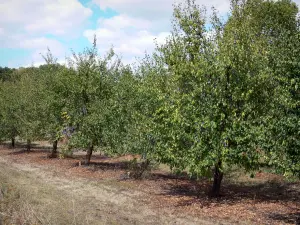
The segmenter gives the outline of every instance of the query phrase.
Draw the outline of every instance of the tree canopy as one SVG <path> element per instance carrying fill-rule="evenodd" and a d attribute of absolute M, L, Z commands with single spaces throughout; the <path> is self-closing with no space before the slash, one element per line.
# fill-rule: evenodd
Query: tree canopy
<path fill-rule="evenodd" d="M 44 57 L 46 64 L 36 68 L 32 67 L 16 69 L 0 68 L 0 139 L 13 139 L 17 137 L 28 141 L 28 145 L 35 140 L 48 140 L 54 143 L 52 156 L 56 156 L 57 143 L 63 136 L 63 132 L 72 128 L 69 139 L 69 149 L 80 148 L 88 150 L 85 163 L 89 164 L 93 152 L 99 149 L 111 154 L 141 154 L 146 161 L 154 160 L 169 165 L 173 171 L 186 171 L 192 176 L 198 178 L 205 176 L 213 178 L 212 195 L 219 196 L 223 174 L 233 166 L 238 166 L 248 172 L 253 172 L 263 166 L 267 166 L 282 174 L 300 176 L 300 111 L 299 100 L 300 58 L 300 24 L 298 6 L 290 0 L 232 0 L 227 20 L 223 20 L 214 9 L 211 16 L 207 16 L 206 9 L 197 5 L 194 0 L 186 0 L 185 2 L 174 6 L 172 33 L 163 45 L 158 45 L 154 53 L 145 57 L 136 68 L 123 64 L 121 59 L 111 50 L 103 57 L 98 56 L 96 36 L 92 46 L 79 53 L 74 52 L 67 65 L 60 65 L 50 51 Z"/>

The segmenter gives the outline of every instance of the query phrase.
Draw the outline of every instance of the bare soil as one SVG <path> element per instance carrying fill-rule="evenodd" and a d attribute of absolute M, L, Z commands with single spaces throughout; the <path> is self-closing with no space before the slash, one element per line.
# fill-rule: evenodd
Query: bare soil
<path fill-rule="evenodd" d="M 150 173 L 147 178 L 140 180 L 127 179 L 127 174 L 129 167 L 128 161 L 138 156 L 127 156 L 111 158 L 95 153 L 90 166 L 80 166 L 80 161 L 84 159 L 84 155 L 75 153 L 74 158 L 58 159 L 48 159 L 49 148 L 43 142 L 42 145 L 36 145 L 30 153 L 26 153 L 21 145 L 15 149 L 9 149 L 7 145 L 0 146 L 0 224 L 24 224 L 300 224 L 300 182 L 288 182 L 283 177 L 273 174 L 261 172 L 251 179 L 247 176 L 234 172 L 225 178 L 222 188 L 222 196 L 214 200 L 206 196 L 211 184 L 210 180 L 192 181 L 186 176 L 175 176 L 162 167 Z"/>

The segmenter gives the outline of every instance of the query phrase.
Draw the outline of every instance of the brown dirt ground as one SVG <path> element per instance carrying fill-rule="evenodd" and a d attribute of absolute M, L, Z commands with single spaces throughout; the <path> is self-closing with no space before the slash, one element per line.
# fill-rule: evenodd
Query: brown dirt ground
<path fill-rule="evenodd" d="M 111 214 L 109 211 L 115 212 L 107 218 L 116 220 L 116 224 L 300 224 L 300 182 L 286 182 L 283 177 L 274 174 L 259 172 L 253 179 L 239 174 L 233 180 L 226 176 L 222 188 L 222 197 L 215 199 L 207 198 L 207 192 L 212 181 L 205 180 L 194 182 L 184 176 L 176 177 L 166 170 L 158 169 L 150 173 L 148 178 L 140 180 L 122 179 L 123 175 L 128 172 L 128 161 L 134 156 L 126 156 L 115 158 L 110 158 L 102 156 L 97 153 L 92 157 L 92 162 L 89 167 L 79 166 L 79 162 L 85 157 L 81 154 L 75 154 L 74 158 L 60 159 L 47 159 L 48 148 L 36 145 L 31 153 L 26 153 L 20 147 L 13 150 L 5 146 L 0 147 L 0 157 L 2 165 L 10 166 L 22 171 L 29 171 L 34 174 L 43 172 L 43 176 L 39 175 L 39 179 L 56 185 L 58 189 L 68 190 L 69 181 L 76 182 L 76 188 L 71 191 L 73 195 L 96 200 L 95 202 L 105 203 L 106 207 L 101 209 L 105 215 Z M 87 189 L 87 185 L 94 188 Z"/>

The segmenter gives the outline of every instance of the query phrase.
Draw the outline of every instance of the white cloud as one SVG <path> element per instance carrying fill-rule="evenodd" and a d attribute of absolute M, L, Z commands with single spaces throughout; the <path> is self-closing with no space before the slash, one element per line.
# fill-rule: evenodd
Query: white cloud
<path fill-rule="evenodd" d="M 83 6 L 79 0 L 12 0 L 0 1 L 0 48 L 19 48 L 32 50 L 33 54 L 25 63 L 29 64 L 33 61 L 38 63 L 43 61 L 39 53 L 45 53 L 48 46 L 56 57 L 63 61 L 66 53 L 69 53 L 65 46 L 57 40 L 49 38 L 47 35 L 58 36 L 64 39 L 70 39 L 83 34 L 91 43 L 93 40 L 93 34 L 97 35 L 99 49 L 101 54 L 105 52 L 113 45 L 116 52 L 122 55 L 124 62 L 133 62 L 136 57 L 143 57 L 145 52 L 151 53 L 155 47 L 154 38 L 160 43 L 167 37 L 171 29 L 172 5 L 175 1 L 180 2 L 185 0 L 90 0 L 90 6 L 96 4 L 103 10 L 110 8 L 119 14 L 111 18 L 99 18 L 96 29 L 83 31 L 87 21 L 92 13 L 91 9 Z M 198 5 L 205 5 L 208 9 L 213 5 L 221 14 L 225 15 L 229 10 L 229 0 L 212 0 L 208 1 L 200 0 L 195 0 Z M 295 1 L 299 6 L 300 0 Z"/>
<path fill-rule="evenodd" d="M 44 37 L 37 37 L 39 38 L 35 38 L 29 39 L 19 42 L 19 46 L 20 48 L 31 49 L 46 49 L 48 45 L 49 48 L 62 49 L 64 48 L 62 44 L 58 41 L 53 39 L 49 39 Z"/>
<path fill-rule="evenodd" d="M 63 61 L 63 60 L 68 52 L 65 46 L 58 41 L 56 40 L 43 37 L 38 37 L 40 38 L 33 38 L 21 41 L 14 47 L 23 49 L 32 50 L 33 53 L 25 59 L 23 59 L 20 63 L 17 59 L 15 63 L 16 64 L 20 65 L 18 66 L 24 66 L 25 64 L 25 67 L 32 66 L 32 63 L 34 66 L 38 66 L 46 63 L 42 56 L 43 54 L 45 57 L 48 51 L 48 47 L 55 58 L 56 56 L 60 62 Z M 12 65 L 15 62 L 11 62 Z"/>
<path fill-rule="evenodd" d="M 171 31 L 171 23 L 173 8 L 173 4 L 184 2 L 184 0 L 92 0 L 93 4 L 98 5 L 102 10 L 111 9 L 121 14 L 108 19 L 99 18 L 98 28 L 94 30 L 86 30 L 83 35 L 88 38 L 91 43 L 93 40 L 93 35 L 96 34 L 98 41 L 98 45 L 101 53 L 105 52 L 113 45 L 115 51 L 123 56 L 125 62 L 133 62 L 135 57 L 143 57 L 145 52 L 151 53 L 155 48 L 154 39 L 158 39 L 160 43 L 169 35 L 168 31 Z M 214 7 L 221 15 L 226 16 L 230 8 L 230 0 L 212 0 L 208 1 L 202 0 L 194 0 L 198 5 L 206 7 L 208 16 L 211 12 L 211 7 Z M 299 4 L 300 0 L 295 1 Z M 208 35 L 212 35 L 209 32 Z"/>
<path fill-rule="evenodd" d="M 155 46 L 155 39 L 158 43 L 162 43 L 169 34 L 168 32 L 160 32 L 156 34 L 150 31 L 153 24 L 149 21 L 145 19 L 142 20 L 134 18 L 124 14 L 123 14 L 107 19 L 101 19 L 99 22 L 99 28 L 95 30 L 86 30 L 83 35 L 92 43 L 94 34 L 96 34 L 98 47 L 101 55 L 108 51 L 111 46 L 113 46 L 116 53 L 122 56 L 125 62 L 129 63 L 134 61 L 136 57 L 143 57 L 146 51 L 150 53 L 154 50 Z"/>
<path fill-rule="evenodd" d="M 162 32 L 169 31 L 170 29 L 173 10 L 173 5 L 185 1 L 183 0 L 92 0 L 94 4 L 98 5 L 102 10 L 112 9 L 118 12 L 118 13 L 128 15 L 133 18 L 140 20 L 146 20 L 151 21 L 152 26 L 151 27 L 151 32 Z M 213 6 L 222 14 L 228 13 L 229 9 L 229 0 L 212 0 L 208 1 L 202 0 L 196 0 L 196 3 L 201 6 L 206 6 L 208 10 Z"/>
<path fill-rule="evenodd" d="M 115 10 L 121 13 L 125 13 L 134 17 L 147 18 L 153 20 L 160 20 L 163 18 L 169 18 L 172 13 L 172 9 L 173 5 L 184 1 L 186 0 L 92 0 L 95 4 L 99 5 L 101 9 L 105 9 L 110 8 Z M 209 0 L 211 1 L 203 0 L 195 0 L 196 3 L 201 6 L 206 6 L 209 10 L 213 5 L 221 14 L 228 13 L 230 6 L 230 0 Z M 296 4 L 300 5 L 300 0 L 293 0 Z"/>
<path fill-rule="evenodd" d="M 55 38 L 59 36 L 66 40 L 70 40 L 74 37 L 78 37 L 81 35 L 88 18 L 92 15 L 92 10 L 83 6 L 78 0 L 10 0 L 8 1 L 0 1 L 0 48 L 8 48 L 32 50 L 33 54 L 27 58 L 23 65 L 27 63 L 29 64 L 33 61 L 41 61 L 43 60 L 39 53 L 47 51 L 47 45 L 56 57 L 61 58 L 65 57 L 65 46 Z M 47 38 L 47 35 L 51 35 L 54 38 Z M 21 64 L 16 60 L 19 66 Z"/>
<path fill-rule="evenodd" d="M 98 21 L 99 26 L 108 27 L 110 27 L 116 29 L 120 29 L 132 27 L 136 28 L 145 29 L 149 28 L 152 24 L 149 20 L 141 18 L 140 18 L 137 20 L 125 14 L 121 14 L 108 19 L 100 18 Z"/>
<path fill-rule="evenodd" d="M 173 9 L 173 3 L 178 4 L 184 0 L 177 0 L 177 3 L 173 0 L 94 0 L 93 3 L 99 6 L 103 10 L 110 8 L 121 14 L 108 19 L 101 18 L 98 22 L 98 28 L 94 30 L 85 30 L 84 35 L 91 43 L 93 40 L 93 35 L 96 34 L 100 51 L 102 54 L 106 51 L 113 45 L 115 52 L 122 55 L 125 62 L 133 62 L 136 57 L 143 57 L 146 50 L 149 54 L 154 50 L 155 46 L 154 38 L 158 43 L 162 43 L 170 33 L 171 29 L 171 21 Z M 200 5 L 204 5 L 208 8 L 213 6 L 223 14 L 229 10 L 229 1 L 219 0 L 212 0 L 208 2 L 203 0 L 196 0 L 196 3 Z"/>
<path fill-rule="evenodd" d="M 154 20 L 160 20 L 164 18 L 168 18 L 169 19 L 172 13 L 173 4 L 183 2 L 183 0 L 93 0 L 94 3 L 98 5 L 101 9 L 105 9 L 110 8 L 115 10 L 121 13 L 125 13 L 134 17 L 140 17 L 149 19 Z M 202 0 L 196 0 L 196 3 L 200 5 L 200 6 L 204 5 L 209 8 L 213 6 L 222 13 L 226 13 L 229 9 L 229 0 L 212 0 L 208 1 Z"/>
<path fill-rule="evenodd" d="M 68 35 L 75 27 L 75 30 L 82 25 L 85 21 L 92 13 L 91 9 L 83 7 L 78 0 L 28 0 L 24 1 L 16 0 L 11 0 L 9 1 L 3 1 L 0 5 L 0 12 L 1 18 L 0 23 L 0 27 L 10 33 L 21 32 L 27 32 L 31 35 L 37 34 L 40 35 L 48 34 L 59 35 Z"/>

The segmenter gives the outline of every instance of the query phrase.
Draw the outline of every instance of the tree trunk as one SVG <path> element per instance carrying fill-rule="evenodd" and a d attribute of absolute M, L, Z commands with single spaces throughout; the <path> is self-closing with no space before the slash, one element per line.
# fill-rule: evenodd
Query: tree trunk
<path fill-rule="evenodd" d="M 58 140 L 55 140 L 53 143 L 53 145 L 51 153 L 49 157 L 52 158 L 56 158 L 57 156 L 57 152 Z"/>
<path fill-rule="evenodd" d="M 12 148 L 15 148 L 15 138 L 13 138 L 15 137 L 11 138 L 11 144 Z"/>
<path fill-rule="evenodd" d="M 223 177 L 223 172 L 221 170 L 222 162 L 220 161 L 216 164 L 214 174 L 214 179 L 212 188 L 211 193 L 211 197 L 218 197 L 220 196 L 220 192 L 221 184 Z"/>
<path fill-rule="evenodd" d="M 94 146 L 92 145 L 90 145 L 87 151 L 85 162 L 85 165 L 89 165 L 90 163 L 90 161 L 92 154 Z"/>
<path fill-rule="evenodd" d="M 29 139 L 27 139 L 27 152 L 30 152 L 31 148 L 31 140 Z"/>

